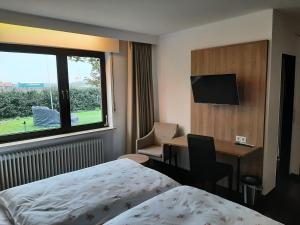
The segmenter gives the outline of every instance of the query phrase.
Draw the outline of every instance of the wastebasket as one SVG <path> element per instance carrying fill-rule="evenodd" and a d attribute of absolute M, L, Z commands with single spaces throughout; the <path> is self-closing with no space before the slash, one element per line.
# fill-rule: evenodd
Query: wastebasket
<path fill-rule="evenodd" d="M 241 180 L 243 187 L 243 189 L 244 203 L 250 206 L 254 206 L 256 200 L 257 194 L 258 191 L 259 193 L 262 189 L 261 185 L 262 185 L 261 179 L 259 177 L 250 175 L 246 175 L 242 176 Z"/>

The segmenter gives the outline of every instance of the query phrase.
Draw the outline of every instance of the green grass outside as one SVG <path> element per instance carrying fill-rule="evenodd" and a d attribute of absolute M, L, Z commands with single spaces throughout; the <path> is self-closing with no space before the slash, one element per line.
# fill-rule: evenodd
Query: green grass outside
<path fill-rule="evenodd" d="M 33 117 L 20 117 L 22 118 L 18 118 L 10 119 L 0 120 L 0 136 L 11 134 L 14 134 L 28 132 L 46 130 L 53 129 L 57 127 L 37 127 L 33 125 Z M 98 110 L 90 111 L 83 111 L 72 113 L 78 116 L 79 120 L 79 124 L 76 125 L 79 125 L 88 124 L 100 122 L 102 121 L 102 114 L 100 109 L 96 109 Z M 26 130 L 25 132 L 25 127 L 24 122 L 26 122 Z"/>
<path fill-rule="evenodd" d="M 98 110 L 90 111 L 83 111 L 72 113 L 76 115 L 77 115 L 79 119 L 79 124 L 77 125 L 89 124 L 93 123 L 102 122 L 102 110 L 100 109 L 96 109 Z"/>

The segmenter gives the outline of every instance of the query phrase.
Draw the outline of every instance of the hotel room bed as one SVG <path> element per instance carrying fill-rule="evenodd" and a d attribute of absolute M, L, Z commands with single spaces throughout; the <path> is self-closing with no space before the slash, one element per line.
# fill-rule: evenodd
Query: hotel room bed
<path fill-rule="evenodd" d="M 69 225 L 90 225 L 101 224 L 136 205 L 161 193 L 178 186 L 179 184 L 170 178 L 158 172 L 143 166 L 131 160 L 125 159 L 121 159 L 73 172 L 49 178 L 13 188 L 0 192 L 0 201 L 1 207 L 5 212 L 11 222 L 4 225 L 16 224 L 29 225 L 55 225 L 60 224 Z M 4 216 L 0 214 L 0 221 L 8 220 Z"/>
<path fill-rule="evenodd" d="M 181 186 L 168 191 L 142 203 L 139 205 L 123 213 L 104 224 L 107 225 L 123 225 L 127 224 L 134 225 L 154 225 L 158 224 L 163 225 L 197 225 L 201 224 L 206 225 L 277 225 L 281 224 L 257 212 L 212 194 L 206 192 L 202 190 L 187 186 Z"/>

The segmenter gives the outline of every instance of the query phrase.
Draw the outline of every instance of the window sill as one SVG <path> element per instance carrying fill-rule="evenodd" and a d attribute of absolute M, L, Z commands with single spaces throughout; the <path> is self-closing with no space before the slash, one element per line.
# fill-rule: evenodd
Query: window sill
<path fill-rule="evenodd" d="M 30 139 L 28 140 L 17 141 L 0 144 L 0 148 L 17 146 L 20 145 L 33 143 L 45 141 L 53 140 L 61 138 L 77 136 L 78 135 L 89 134 L 99 132 L 105 132 L 114 130 L 117 128 L 112 127 L 108 127 L 106 128 L 101 128 L 89 130 L 82 131 L 70 133 L 64 134 L 55 135 L 46 137 Z"/>

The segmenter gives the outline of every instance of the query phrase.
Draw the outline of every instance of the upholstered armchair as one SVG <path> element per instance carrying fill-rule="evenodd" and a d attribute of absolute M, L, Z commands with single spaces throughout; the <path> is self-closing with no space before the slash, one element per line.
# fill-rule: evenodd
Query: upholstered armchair
<path fill-rule="evenodd" d="M 165 123 L 155 122 L 154 125 L 153 129 L 145 136 L 141 138 L 136 141 L 137 153 L 147 155 L 154 159 L 161 160 L 163 160 L 163 145 L 164 141 L 166 141 L 176 137 L 178 130 L 178 126 L 177 124 Z"/>

